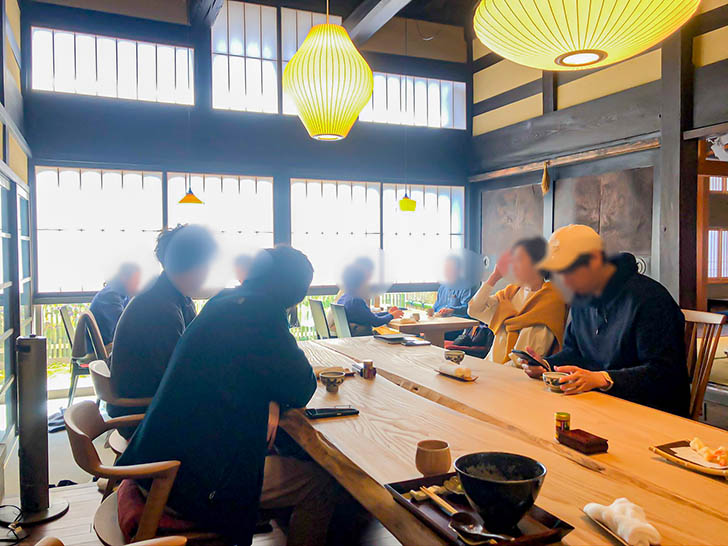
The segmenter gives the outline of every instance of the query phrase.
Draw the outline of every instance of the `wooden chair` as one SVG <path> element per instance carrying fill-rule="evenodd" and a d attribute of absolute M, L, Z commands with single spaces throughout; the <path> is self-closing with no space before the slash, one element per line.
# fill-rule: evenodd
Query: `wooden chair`
<path fill-rule="evenodd" d="M 332 338 L 322 300 L 310 298 L 309 300 L 311 312 L 317 334 L 319 339 L 327 339 Z"/>
<path fill-rule="evenodd" d="M 337 335 L 338 338 L 348 338 L 352 337 L 350 328 L 345 308 L 343 305 L 331 303 L 331 308 Z"/>
<path fill-rule="evenodd" d="M 704 398 L 711 372 L 722 329 L 726 319 L 725 315 L 700 311 L 682 309 L 686 321 L 685 338 L 688 370 L 691 383 L 690 410 L 691 419 L 697 419 L 702 415 Z M 698 333 L 702 334 L 700 342 Z"/>
<path fill-rule="evenodd" d="M 89 366 L 91 361 L 101 359 L 108 361 L 109 357 L 106 347 L 103 342 L 98 326 L 93 315 L 90 311 L 81 312 L 74 332 L 70 320 L 70 314 L 66 305 L 60 310 L 64 325 L 71 341 L 72 354 L 71 359 L 71 383 L 69 388 L 68 403 L 69 408 L 73 403 L 80 375 L 90 375 Z M 87 347 L 87 342 L 90 338 L 91 348 Z"/>
<path fill-rule="evenodd" d="M 65 305 L 60 308 L 60 314 L 65 331 L 71 348 L 72 354 L 70 361 L 71 369 L 71 379 L 68 397 L 68 406 L 72 405 L 75 394 L 78 381 L 81 376 L 89 375 L 88 364 L 91 360 L 86 358 L 85 349 L 85 338 L 83 344 L 79 347 L 75 347 L 75 331 L 71 318 L 69 306 Z M 83 355 L 77 356 L 83 351 Z"/>
<path fill-rule="evenodd" d="M 126 466 L 110 466 L 102 464 L 93 441 L 107 431 L 124 427 L 138 425 L 144 415 L 130 415 L 104 421 L 97 406 L 92 401 L 83 401 L 70 407 L 64 414 L 64 418 L 74 459 L 80 468 L 96 477 L 108 479 L 108 484 L 101 504 L 94 516 L 94 529 L 100 540 L 108 546 L 123 546 L 127 542 L 119 526 L 117 493 L 113 491 L 116 484 L 123 480 L 152 480 L 137 531 L 133 542 L 151 539 L 155 537 L 180 465 L 180 461 L 165 461 Z M 214 533 L 202 532 L 183 533 L 189 541 L 220 542 L 220 537 Z"/>
<path fill-rule="evenodd" d="M 186 546 L 187 538 L 182 536 L 168 536 L 135 543 L 139 546 Z M 62 541 L 54 537 L 45 537 L 34 546 L 65 546 Z"/>
<path fill-rule="evenodd" d="M 150 405 L 153 399 L 151 398 L 126 398 L 117 396 L 112 386 L 110 370 L 106 361 L 102 360 L 96 360 L 90 363 L 89 368 L 96 395 L 98 399 L 106 403 L 120 407 L 137 408 L 146 407 Z M 109 436 L 107 442 L 107 446 L 113 450 L 117 455 L 121 455 L 128 445 L 128 441 L 120 434 L 118 430 L 113 430 Z"/>

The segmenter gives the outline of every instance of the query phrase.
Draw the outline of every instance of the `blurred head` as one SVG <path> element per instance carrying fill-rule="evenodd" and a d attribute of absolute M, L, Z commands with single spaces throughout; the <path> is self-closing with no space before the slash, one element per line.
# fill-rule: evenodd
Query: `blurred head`
<path fill-rule="evenodd" d="M 141 267 L 137 264 L 128 262 L 122 264 L 114 278 L 114 280 L 122 285 L 125 291 L 128 296 L 133 296 L 138 293 L 141 280 Z"/>
<path fill-rule="evenodd" d="M 517 241 L 511 248 L 511 271 L 517 283 L 520 284 L 528 283 L 549 278 L 548 273 L 541 271 L 537 266 L 542 260 L 546 254 L 547 244 L 545 240 L 541 237 L 535 237 Z"/>
<path fill-rule="evenodd" d="M 457 283 L 461 280 L 463 272 L 462 261 L 458 256 L 450 255 L 445 259 L 444 268 L 444 279 L 446 284 L 453 285 Z"/>
<path fill-rule="evenodd" d="M 289 246 L 279 245 L 272 249 L 265 249 L 259 252 L 253 259 L 248 272 L 248 276 L 243 284 L 243 288 L 251 292 L 267 295 L 283 308 L 289 308 L 301 302 L 306 295 L 313 276 L 313 267 L 305 254 Z"/>
<path fill-rule="evenodd" d="M 170 280 L 184 296 L 193 296 L 197 294 L 203 285 L 207 277 L 211 262 L 217 250 L 217 246 L 211 233 L 203 227 L 198 225 L 180 225 L 173 229 L 162 232 L 158 238 L 155 253 Z"/>
<path fill-rule="evenodd" d="M 371 272 L 361 267 L 360 267 L 355 263 L 346 267 L 343 272 L 342 277 L 343 291 L 349 294 L 362 297 L 367 291 L 367 287 L 371 276 Z"/>
<path fill-rule="evenodd" d="M 249 255 L 245 254 L 241 254 L 236 257 L 234 261 L 234 266 L 236 278 L 241 284 L 244 282 L 247 277 L 250 267 L 253 261 L 253 257 Z"/>
<path fill-rule="evenodd" d="M 375 265 L 374 261 L 370 258 L 366 256 L 361 256 L 354 261 L 352 265 L 353 265 L 359 268 L 365 273 L 367 277 L 367 281 L 370 281 L 375 271 Z"/>
<path fill-rule="evenodd" d="M 592 228 L 582 225 L 574 224 L 557 229 L 549 239 L 547 255 L 538 266 L 542 268 L 559 274 L 567 288 L 577 294 L 584 295 L 595 294 L 603 288 L 605 263 L 607 263 L 602 239 Z"/>

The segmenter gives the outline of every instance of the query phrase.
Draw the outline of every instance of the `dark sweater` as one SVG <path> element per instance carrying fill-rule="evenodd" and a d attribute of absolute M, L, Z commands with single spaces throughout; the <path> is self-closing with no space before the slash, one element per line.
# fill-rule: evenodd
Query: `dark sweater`
<path fill-rule="evenodd" d="M 685 357 L 684 336 L 684 316 L 669 292 L 660 284 L 647 276 L 638 273 L 635 258 L 630 254 L 621 254 L 610 260 L 618 269 L 608 283 L 601 297 L 587 296 L 576 296 L 572 304 L 570 322 L 566 330 L 563 350 L 547 359 L 552 366 L 572 365 L 595 371 L 607 370 L 615 383 L 608 393 L 634 402 L 686 417 L 689 404 L 689 382 Z"/>
<path fill-rule="evenodd" d="M 373 313 L 364 299 L 347 293 L 346 293 L 339 298 L 337 303 L 345 307 L 347 318 L 350 324 L 366 327 L 376 327 L 384 325 L 391 321 L 394 317 L 389 313 Z"/>
<path fill-rule="evenodd" d="M 436 313 L 445 308 L 453 309 L 453 316 L 464 317 L 468 317 L 468 304 L 477 290 L 477 287 L 470 287 L 464 288 L 455 286 L 451 287 L 443 284 L 438 288 L 437 297 L 433 309 Z"/>
<path fill-rule="evenodd" d="M 316 390 L 316 381 L 309 363 L 289 331 L 284 307 L 275 303 L 273 298 L 246 289 L 246 285 L 220 293 L 208 302 L 180 339 L 154 400 L 131 442 L 117 464 L 124 465 L 176 459 L 182 463 L 169 500 L 170 506 L 188 518 L 231 536 L 239 546 L 250 544 L 256 519 L 266 453 L 266 439 L 269 401 L 277 401 L 281 406 L 304 407 Z"/>
<path fill-rule="evenodd" d="M 96 321 L 104 344 L 107 345 L 113 341 L 115 331 L 121 315 L 130 299 L 122 283 L 114 281 L 111 281 L 100 291 L 95 295 L 90 305 L 90 310 Z M 91 346 L 87 340 L 87 347 Z"/>
<path fill-rule="evenodd" d="M 111 361 L 112 385 L 119 397 L 139 398 L 152 397 L 155 393 L 178 341 L 186 328 L 195 317 L 194 304 L 190 298 L 182 295 L 167 277 L 166 273 L 162 273 L 156 281 L 148 288 L 131 300 L 124 311 L 117 325 Z M 108 412 L 113 417 L 142 412 L 142 408 L 124 408 L 109 405 Z"/>

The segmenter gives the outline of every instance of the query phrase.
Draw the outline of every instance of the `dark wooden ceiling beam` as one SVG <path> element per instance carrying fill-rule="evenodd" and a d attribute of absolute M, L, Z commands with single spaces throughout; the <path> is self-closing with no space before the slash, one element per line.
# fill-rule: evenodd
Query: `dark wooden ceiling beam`
<path fill-rule="evenodd" d="M 358 46 L 363 44 L 410 2 L 410 0 L 363 0 L 344 21 L 343 25 L 348 32 L 353 42 Z"/>
<path fill-rule="evenodd" d="M 211 27 L 215 21 L 220 10 L 224 4 L 224 0 L 188 0 L 188 13 L 190 25 L 195 26 L 202 26 Z"/>

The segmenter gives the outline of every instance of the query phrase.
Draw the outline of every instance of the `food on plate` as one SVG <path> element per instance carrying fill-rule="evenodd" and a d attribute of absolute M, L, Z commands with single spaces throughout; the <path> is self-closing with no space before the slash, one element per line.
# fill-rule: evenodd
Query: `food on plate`
<path fill-rule="evenodd" d="M 423 492 L 418 490 L 412 490 L 408 492 L 403 494 L 403 497 L 409 500 L 420 502 L 425 500 L 429 497 Z M 438 495 L 443 495 L 448 493 L 448 490 L 442 486 L 435 485 L 427 487 L 429 491 Z"/>
<path fill-rule="evenodd" d="M 458 494 L 464 494 L 464 490 L 461 482 L 459 476 L 455 475 L 444 482 L 443 486 L 448 492 Z"/>
<path fill-rule="evenodd" d="M 696 437 L 690 442 L 690 447 L 708 462 L 714 463 L 723 466 L 728 466 L 728 448 L 721 446 L 715 449 L 708 447 L 700 438 Z"/>
<path fill-rule="evenodd" d="M 443 364 L 438 369 L 441 373 L 465 379 L 470 379 L 472 375 L 471 369 L 467 367 L 454 365 L 450 364 Z"/>

